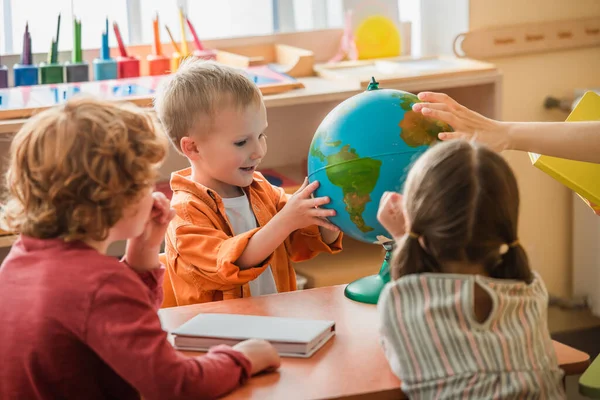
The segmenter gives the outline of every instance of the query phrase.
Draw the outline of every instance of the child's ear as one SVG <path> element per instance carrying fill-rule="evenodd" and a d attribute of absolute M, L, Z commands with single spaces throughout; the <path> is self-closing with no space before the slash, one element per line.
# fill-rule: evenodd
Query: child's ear
<path fill-rule="evenodd" d="M 199 157 L 198 145 L 194 139 L 188 136 L 184 136 L 180 141 L 180 146 L 182 151 L 187 158 L 191 160 L 197 160 Z"/>

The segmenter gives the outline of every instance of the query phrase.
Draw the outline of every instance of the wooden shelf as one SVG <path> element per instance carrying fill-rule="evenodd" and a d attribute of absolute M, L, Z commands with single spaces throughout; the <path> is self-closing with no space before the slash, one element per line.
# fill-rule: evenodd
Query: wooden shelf
<path fill-rule="evenodd" d="M 332 80 L 319 77 L 297 78 L 305 87 L 278 94 L 265 95 L 264 101 L 267 108 L 271 108 L 336 101 L 342 101 L 354 95 L 365 91 L 359 80 Z M 442 89 L 450 89 L 454 88 L 499 83 L 501 78 L 501 72 L 496 68 L 490 68 L 490 64 L 482 63 L 482 69 L 470 70 L 468 74 L 461 74 L 450 76 L 439 74 L 422 75 L 387 87 L 398 89 L 415 93 L 423 90 Z M 17 132 L 28 118 L 16 118 L 18 119 L 4 120 L 0 121 L 0 134 L 11 134 Z M 147 98 L 147 103 L 151 104 L 151 99 Z"/>
<path fill-rule="evenodd" d="M 0 248 L 4 248 L 11 247 L 18 237 L 18 235 L 3 235 L 5 236 L 0 236 Z"/>

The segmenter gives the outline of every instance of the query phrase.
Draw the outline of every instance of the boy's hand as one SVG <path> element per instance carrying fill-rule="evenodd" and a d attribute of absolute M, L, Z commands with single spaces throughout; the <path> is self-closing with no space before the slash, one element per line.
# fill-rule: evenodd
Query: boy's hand
<path fill-rule="evenodd" d="M 290 232 L 312 225 L 316 225 L 338 233 L 340 229 L 326 219 L 328 218 L 336 215 L 335 210 L 318 208 L 321 206 L 330 203 L 329 197 L 312 197 L 312 195 L 319 185 L 318 180 L 309 184 L 307 177 L 303 184 L 289 199 L 287 203 L 277 215 L 277 218 L 284 221 L 284 226 L 288 227 Z"/>
<path fill-rule="evenodd" d="M 126 257 L 127 263 L 134 269 L 138 271 L 144 271 L 155 268 L 159 265 L 158 256 L 165 234 L 168 224 L 175 215 L 175 211 L 170 208 L 170 203 L 166 196 L 160 192 L 154 192 L 152 195 L 154 201 L 150 216 L 143 233 L 139 236 L 128 240 L 127 244 Z"/>
<path fill-rule="evenodd" d="M 262 371 L 273 371 L 280 367 L 280 356 L 276 350 L 268 341 L 255 339 L 251 339 L 238 343 L 231 348 L 245 355 L 250 361 L 252 365 L 251 375 L 254 375 Z"/>
<path fill-rule="evenodd" d="M 382 225 L 392 236 L 394 240 L 396 240 L 406 233 L 406 223 L 404 215 L 404 210 L 402 202 L 403 198 L 401 194 L 394 192 L 385 192 L 381 198 L 377 216 L 378 220 Z"/>
<path fill-rule="evenodd" d="M 235 263 L 242 270 L 255 267 L 261 264 L 294 231 L 312 225 L 317 225 L 339 233 L 339 229 L 325 218 L 336 215 L 335 210 L 318 208 L 319 206 L 329 203 L 329 198 L 325 197 L 315 198 L 311 196 L 318 186 L 318 181 L 309 185 L 307 178 L 301 188 L 293 195 L 289 197 L 284 207 L 263 227 L 251 237 L 245 249 Z M 324 241 L 332 239 L 323 236 Z"/>

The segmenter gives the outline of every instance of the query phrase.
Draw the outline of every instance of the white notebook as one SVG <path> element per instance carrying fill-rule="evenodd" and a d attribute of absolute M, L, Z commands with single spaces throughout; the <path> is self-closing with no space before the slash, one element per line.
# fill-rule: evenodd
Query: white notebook
<path fill-rule="evenodd" d="M 246 339 L 263 339 L 269 341 L 277 350 L 281 356 L 306 358 L 311 356 L 335 334 L 335 322 L 327 320 L 314 320 L 265 316 L 258 316 L 231 314 L 200 314 L 186 322 L 178 328 L 171 332 L 174 336 L 174 346 L 179 350 L 207 351 L 210 347 L 221 344 L 234 345 Z"/>

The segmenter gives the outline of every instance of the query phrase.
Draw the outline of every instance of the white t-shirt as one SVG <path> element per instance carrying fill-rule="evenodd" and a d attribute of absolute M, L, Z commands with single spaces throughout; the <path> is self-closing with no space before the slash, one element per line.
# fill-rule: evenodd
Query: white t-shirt
<path fill-rule="evenodd" d="M 242 196 L 233 198 L 222 198 L 224 204 L 226 213 L 235 235 L 241 234 L 251 230 L 257 227 L 256 220 L 245 192 Z M 249 282 L 250 290 L 252 296 L 257 296 L 278 293 L 270 264 L 257 278 Z"/>

